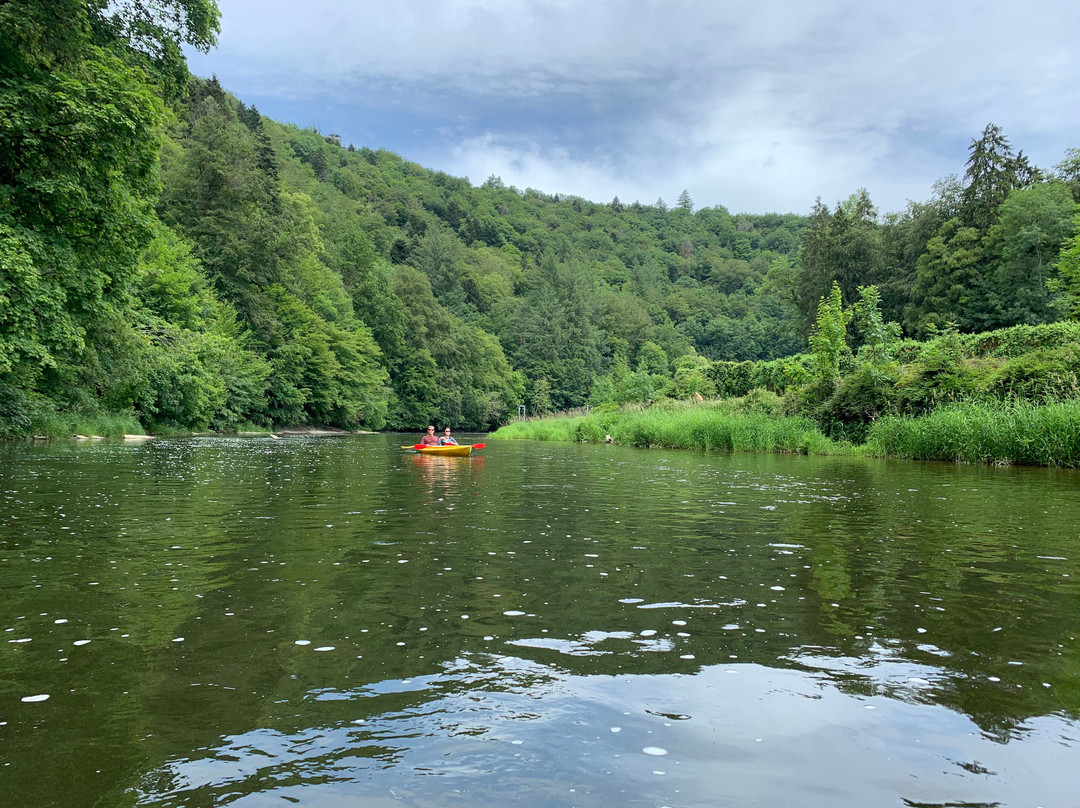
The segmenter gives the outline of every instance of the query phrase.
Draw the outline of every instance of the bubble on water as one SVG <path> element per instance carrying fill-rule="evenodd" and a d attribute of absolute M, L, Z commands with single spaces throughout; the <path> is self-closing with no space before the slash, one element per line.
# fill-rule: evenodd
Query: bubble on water
<path fill-rule="evenodd" d="M 927 633 L 927 629 L 920 627 L 916 628 L 917 633 L 918 633 L 922 634 Z"/>
<path fill-rule="evenodd" d="M 640 632 L 640 636 L 646 637 L 650 637 L 656 635 L 658 631 L 649 629 L 651 630 L 644 630 Z"/>
<path fill-rule="evenodd" d="M 177 637 L 172 640 L 172 642 L 177 643 L 183 642 L 186 639 L 183 637 Z"/>
<path fill-rule="evenodd" d="M 695 658 L 695 655 L 691 654 L 685 654 L 680 656 L 681 659 L 687 660 L 691 660 Z"/>
<path fill-rule="evenodd" d="M 664 756 L 668 754 L 668 752 L 665 748 L 657 747 L 650 746 L 648 747 L 644 747 L 642 750 L 645 754 L 653 756 Z"/>
<path fill-rule="evenodd" d="M 493 641 L 495 637 L 488 635 L 487 635 L 483 637 L 484 642 L 485 641 Z"/>
<path fill-rule="evenodd" d="M 991 682 L 999 682 L 1002 680 L 998 677 L 994 676 L 988 676 L 987 679 Z"/>
<path fill-rule="evenodd" d="M 322 646 L 314 648 L 314 651 L 319 652 L 326 652 L 335 650 L 335 646 Z"/>
<path fill-rule="evenodd" d="M 773 591 L 785 591 L 785 588 L 782 586 L 776 585 L 769 588 Z"/>
<path fill-rule="evenodd" d="M 25 703 L 34 703 L 46 701 L 50 698 L 50 694 L 35 694 L 37 695 L 26 696 L 21 698 L 21 701 Z"/>
<path fill-rule="evenodd" d="M 615 726 L 610 728 L 610 732 L 614 734 L 617 734 L 622 731 L 622 727 L 618 726 Z"/>
<path fill-rule="evenodd" d="M 408 563 L 408 559 L 399 559 L 397 563 L 401 564 Z"/>
<path fill-rule="evenodd" d="M 680 626 L 684 626 L 688 624 L 685 620 L 674 620 L 673 622 L 672 620 L 672 625 Z"/>
<path fill-rule="evenodd" d="M 517 610 L 510 610 L 508 611 L 504 611 L 502 615 L 506 616 L 514 617 L 519 616 L 523 616 L 527 613 Z"/>
<path fill-rule="evenodd" d="M 305 646 L 310 645 L 311 641 L 310 640 L 306 640 L 300 639 L 302 640 L 296 640 L 294 644 L 300 646 Z"/>
<path fill-rule="evenodd" d="M 74 642 L 73 645 L 78 646 L 83 646 L 90 643 L 92 641 L 88 639 L 81 639 Z"/>
<path fill-rule="evenodd" d="M 68 619 L 62 618 L 61 618 L 54 621 L 54 624 L 61 625 L 59 624 L 64 624 L 68 622 Z"/>

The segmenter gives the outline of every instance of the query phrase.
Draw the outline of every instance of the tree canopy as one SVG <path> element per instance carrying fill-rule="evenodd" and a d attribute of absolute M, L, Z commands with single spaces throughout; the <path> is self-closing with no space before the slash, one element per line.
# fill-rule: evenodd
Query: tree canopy
<path fill-rule="evenodd" d="M 414 428 L 432 421 L 481 430 L 507 419 L 523 404 L 532 412 L 718 390 L 708 363 L 779 360 L 814 346 L 832 375 L 843 333 L 883 361 L 896 322 L 912 337 L 954 324 L 965 332 L 1075 317 L 1078 162 L 1074 150 L 1052 171 L 1038 170 L 992 123 L 972 142 L 962 177 L 944 178 L 929 200 L 882 216 L 864 188 L 831 205 L 819 200 L 808 214 L 733 214 L 721 206 L 697 208 L 684 188 L 673 206 L 614 200 L 609 204 L 514 187 L 494 175 L 479 185 L 419 166 L 390 151 L 360 147 L 268 119 L 211 80 L 187 76 L 180 46 L 213 47 L 219 13 L 211 0 L 59 0 L 0 4 L 0 433 L 23 434 L 50 412 L 107 410 L 130 413 L 149 426 L 227 430 L 246 423 Z M 868 300 L 853 324 L 838 301 Z"/>

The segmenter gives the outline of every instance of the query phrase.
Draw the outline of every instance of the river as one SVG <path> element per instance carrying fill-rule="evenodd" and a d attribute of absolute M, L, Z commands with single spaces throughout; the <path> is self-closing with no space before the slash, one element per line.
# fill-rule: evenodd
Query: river
<path fill-rule="evenodd" d="M 145 443 L 0 445 L 0 795 L 11 806 L 612 806 L 1041 806 L 1076 805 L 1080 754 L 1080 473 L 1070 471 L 834 458 L 637 450 L 611 446 L 494 442 L 472 459 L 427 457 L 400 450 L 416 436 L 362 435 L 333 437 L 163 439 Z"/>

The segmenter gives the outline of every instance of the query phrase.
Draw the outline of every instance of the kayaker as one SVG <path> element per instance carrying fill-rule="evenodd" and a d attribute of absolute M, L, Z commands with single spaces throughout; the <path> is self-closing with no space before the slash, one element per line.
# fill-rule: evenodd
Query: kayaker
<path fill-rule="evenodd" d="M 430 446 L 441 445 L 441 439 L 435 435 L 435 428 L 432 424 L 427 427 L 427 432 L 420 441 L 421 445 Z"/>
<path fill-rule="evenodd" d="M 440 445 L 459 445 L 455 438 L 451 437 L 451 428 L 445 427 L 443 436 L 439 438 L 438 443 Z"/>

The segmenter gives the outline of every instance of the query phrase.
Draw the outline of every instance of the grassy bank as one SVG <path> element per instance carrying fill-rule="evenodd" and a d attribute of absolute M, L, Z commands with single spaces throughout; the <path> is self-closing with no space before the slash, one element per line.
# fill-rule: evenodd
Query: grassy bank
<path fill-rule="evenodd" d="M 919 417 L 889 416 L 874 423 L 865 444 L 857 446 L 827 438 L 812 419 L 795 416 L 781 416 L 755 410 L 739 411 L 746 406 L 740 399 L 698 405 L 598 412 L 578 417 L 554 418 L 512 423 L 492 433 L 490 438 L 599 443 L 609 438 L 615 443 L 627 446 L 807 454 L 850 454 L 957 462 L 1080 467 L 1080 400 L 1038 405 L 1023 401 L 999 404 L 968 403 L 948 406 Z"/>
<path fill-rule="evenodd" d="M 34 436 L 46 437 L 55 439 L 72 437 L 77 435 L 106 437 L 110 438 L 121 437 L 127 434 L 141 434 L 145 431 L 138 420 L 130 416 L 110 414 L 57 413 L 43 416 L 35 419 L 29 432 Z"/>
<path fill-rule="evenodd" d="M 606 442 L 608 435 L 614 443 L 643 448 L 715 449 L 726 451 L 783 452 L 809 454 L 840 454 L 851 448 L 828 439 L 812 420 L 804 417 L 776 416 L 761 412 L 738 412 L 724 402 L 712 402 L 695 406 L 658 406 L 646 409 L 638 408 L 599 412 L 577 417 L 555 418 L 510 423 L 490 435 L 494 439 L 521 439 L 574 442 Z"/>
<path fill-rule="evenodd" d="M 1080 401 L 1070 400 L 1051 404 L 1039 405 L 1023 401 L 1000 404 L 973 403 L 943 407 L 927 415 L 916 418 L 886 417 L 873 424 L 863 451 L 871 455 L 961 462 L 1053 466 L 1080 468 Z"/>

